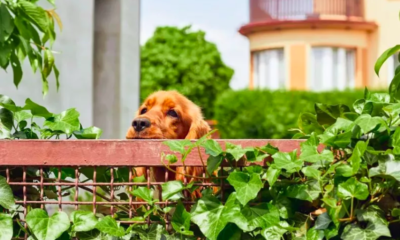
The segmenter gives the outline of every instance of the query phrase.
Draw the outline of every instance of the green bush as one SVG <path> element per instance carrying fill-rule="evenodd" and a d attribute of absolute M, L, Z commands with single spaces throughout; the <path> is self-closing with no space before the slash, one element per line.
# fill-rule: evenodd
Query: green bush
<path fill-rule="evenodd" d="M 167 26 L 165 27 L 159 27 L 155 30 L 154 35 L 141 47 L 141 100 L 144 100 L 151 93 L 158 90 L 176 90 L 185 95 L 195 103 L 201 107 L 206 118 L 211 118 L 213 115 L 214 104 L 215 100 L 220 93 L 230 88 L 229 83 L 234 73 L 233 69 L 225 65 L 215 44 L 206 40 L 206 33 L 202 31 L 193 31 L 190 26 L 180 28 Z"/>
<path fill-rule="evenodd" d="M 287 129 L 298 128 L 297 120 L 300 113 L 305 112 L 315 113 L 314 108 L 315 103 L 336 104 L 344 104 L 350 106 L 357 99 L 363 98 L 363 90 L 320 92 L 320 93 L 300 91 L 280 91 L 258 90 L 243 90 L 239 91 L 228 91 L 220 95 L 215 104 L 215 118 L 218 122 L 218 129 L 222 138 L 229 139 L 289 139 L 296 133 Z"/>

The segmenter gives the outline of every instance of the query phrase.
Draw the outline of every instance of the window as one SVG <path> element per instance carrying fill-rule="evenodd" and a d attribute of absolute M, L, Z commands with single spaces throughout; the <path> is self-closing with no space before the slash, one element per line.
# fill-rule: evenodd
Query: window
<path fill-rule="evenodd" d="M 310 74 L 309 89 L 316 91 L 324 91 L 336 89 L 341 90 L 348 88 L 354 88 L 355 82 L 355 49 L 324 47 L 313 47 L 311 55 Z"/>
<path fill-rule="evenodd" d="M 395 75 L 395 71 L 398 66 L 400 65 L 399 58 L 399 54 L 394 54 L 387 60 L 388 68 L 388 77 L 387 82 L 389 86 L 391 82 Z"/>
<path fill-rule="evenodd" d="M 286 86 L 285 76 L 284 57 L 284 52 L 283 48 L 279 49 L 272 49 L 258 52 L 254 53 L 254 67 L 253 73 L 254 81 L 254 88 L 268 88 L 273 90 L 285 88 Z"/>

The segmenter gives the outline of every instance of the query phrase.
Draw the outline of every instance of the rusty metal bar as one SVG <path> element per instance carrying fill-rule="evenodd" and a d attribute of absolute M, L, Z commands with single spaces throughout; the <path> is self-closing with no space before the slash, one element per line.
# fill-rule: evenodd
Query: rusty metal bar
<path fill-rule="evenodd" d="M 142 221 L 131 221 L 135 216 L 135 210 L 143 205 L 147 210 L 151 209 L 150 205 L 142 200 L 136 199 L 131 195 L 122 197 L 119 193 L 120 190 L 131 192 L 135 186 L 144 186 L 150 189 L 159 190 L 157 197 L 159 201 L 153 203 L 161 207 L 175 206 L 177 204 L 162 199 L 162 190 L 161 185 L 168 181 L 175 180 L 176 175 L 166 170 L 162 176 L 153 177 L 152 166 L 163 167 L 160 161 L 161 152 L 169 153 L 162 141 L 67 141 L 63 140 L 49 141 L 0 141 L 0 165 L 4 165 L 5 173 L 0 172 L 6 177 L 7 181 L 13 188 L 22 190 L 16 200 L 16 204 L 22 206 L 20 220 L 24 227 L 28 227 L 25 220 L 29 207 L 35 207 L 63 210 L 67 211 L 91 206 L 94 213 L 113 215 L 121 210 L 126 213 L 129 219 L 117 222 L 129 224 L 151 224 L 155 222 L 148 216 Z M 189 167 L 198 167 L 203 170 L 198 175 L 203 177 L 195 181 L 194 186 L 200 186 L 199 191 L 208 188 L 221 189 L 221 202 L 226 201 L 223 190 L 229 187 L 224 185 L 225 178 L 215 183 L 209 179 L 198 152 L 194 151 L 185 161 L 184 174 L 190 173 Z M 223 148 L 225 144 L 221 141 L 226 141 L 246 147 L 253 146 L 264 146 L 269 143 L 282 151 L 287 152 L 299 149 L 302 140 L 219 140 Z M 145 182 L 134 182 L 134 177 L 138 177 L 133 167 L 145 166 Z M 188 208 L 195 203 L 188 190 L 184 190 L 183 205 Z M 80 177 L 84 172 L 82 168 L 88 168 L 93 170 L 92 180 Z M 62 167 L 71 167 L 71 175 L 67 177 L 63 176 Z M 129 171 L 124 171 L 129 179 L 120 178 L 119 170 L 128 167 Z M 171 215 L 166 213 L 164 217 L 167 228 L 171 228 L 170 221 Z M 216 172 L 219 178 L 225 177 L 223 165 Z M 191 177 L 183 176 L 183 182 L 185 186 L 192 181 Z M 106 179 L 100 169 L 105 167 L 107 171 Z M 81 199 L 82 193 L 92 193 L 88 197 Z M 46 191 L 54 190 L 55 196 L 51 197 Z M 97 188 L 108 189 L 107 193 L 100 192 Z M 205 152 L 200 152 L 202 158 L 206 159 Z M 36 196 L 31 194 L 32 190 L 37 191 Z M 238 167 L 243 167 L 243 163 L 238 162 Z M 64 198 L 71 194 L 69 199 Z M 24 239 L 29 235 L 25 234 Z"/>
<path fill-rule="evenodd" d="M 31 166 L 44 167 L 48 166 L 57 167 L 69 167 L 73 166 L 92 167 L 96 166 L 131 167 L 144 167 L 163 166 L 160 160 L 162 152 L 170 154 L 169 148 L 163 142 L 166 140 L 95 140 L 19 140 L 15 141 L 5 140 L 0 140 L 0 165 L 5 167 L 10 166 L 14 167 L 19 166 Z M 235 144 L 239 144 L 244 147 L 257 146 L 263 146 L 269 143 L 284 152 L 288 152 L 299 147 L 302 140 L 266 140 L 259 139 L 255 140 L 216 140 L 224 149 L 225 145 L 225 141 Z M 185 160 L 185 166 L 202 166 L 197 151 L 193 151 Z M 204 159 L 207 157 L 203 149 L 201 152 Z M 182 166 L 181 162 L 179 161 L 173 165 Z"/>

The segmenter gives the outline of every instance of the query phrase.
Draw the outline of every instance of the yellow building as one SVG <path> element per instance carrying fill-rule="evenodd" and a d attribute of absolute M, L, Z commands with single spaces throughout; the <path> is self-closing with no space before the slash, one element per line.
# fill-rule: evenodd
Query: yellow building
<path fill-rule="evenodd" d="M 373 69 L 376 59 L 388 48 L 400 43 L 400 22 L 399 18 L 400 0 L 250 0 L 250 22 L 238 31 L 249 39 L 251 56 L 249 88 L 291 89 L 319 91 L 326 90 L 369 87 L 370 88 L 386 88 L 392 79 L 396 67 L 399 63 L 396 57 L 390 58 L 381 70 L 379 79 Z"/>

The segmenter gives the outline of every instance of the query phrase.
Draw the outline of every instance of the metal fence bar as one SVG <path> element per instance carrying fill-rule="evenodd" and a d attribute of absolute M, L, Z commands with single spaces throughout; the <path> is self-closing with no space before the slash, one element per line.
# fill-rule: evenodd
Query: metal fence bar
<path fill-rule="evenodd" d="M 364 0 L 250 0 L 250 23 L 257 22 L 279 21 L 284 20 L 297 20 L 306 19 L 311 16 L 320 15 L 335 15 L 349 17 L 364 17 L 364 12 L 363 8 Z"/>
<path fill-rule="evenodd" d="M 17 205 L 23 208 L 19 219 L 23 227 L 27 228 L 26 217 L 30 208 L 40 208 L 50 211 L 62 211 L 69 212 L 80 209 L 87 209 L 100 214 L 113 216 L 121 212 L 127 215 L 127 219 L 117 219 L 118 222 L 125 224 L 149 224 L 158 222 L 148 216 L 143 219 L 135 219 L 136 211 L 144 205 L 144 210 L 150 210 L 152 206 L 130 194 L 134 188 L 141 187 L 158 190 L 155 205 L 160 207 L 175 206 L 175 203 L 163 199 L 161 185 L 168 181 L 175 180 L 175 174 L 165 170 L 164 176 L 152 177 L 152 166 L 164 167 L 160 160 L 161 153 L 171 153 L 161 140 L 139 141 L 89 141 L 81 140 L 77 141 L 61 140 L 44 141 L 18 140 L 14 141 L 0 141 L 0 175 L 4 176 L 14 192 Z M 200 189 L 213 188 L 221 191 L 221 202 L 227 201 L 223 190 L 230 187 L 223 184 L 226 180 L 224 170 L 229 166 L 221 166 L 217 171 L 218 181 L 213 182 L 208 179 L 209 175 L 203 165 L 206 155 L 203 151 L 195 151 L 185 160 L 184 174 L 189 173 L 187 167 L 200 167 L 202 179 L 192 184 Z M 224 142 L 229 142 L 243 147 L 273 145 L 285 153 L 300 148 L 300 143 L 305 140 L 217 140 L 225 148 Z M 132 168 L 145 165 L 145 175 L 144 182 L 134 181 L 134 177 L 138 177 Z M 184 198 L 181 203 L 187 208 L 196 203 L 188 190 L 184 190 Z M 185 187 L 190 183 L 191 178 L 186 175 L 182 178 Z M 165 223 L 171 229 L 170 216 L 165 213 Z M 28 234 L 22 233 L 17 239 L 27 239 Z M 243 166 L 244 163 L 239 162 L 237 166 Z M 266 162 L 259 164 L 266 167 Z"/>

